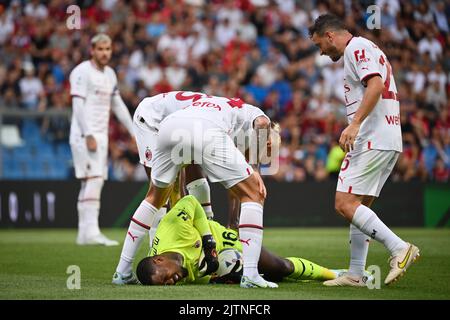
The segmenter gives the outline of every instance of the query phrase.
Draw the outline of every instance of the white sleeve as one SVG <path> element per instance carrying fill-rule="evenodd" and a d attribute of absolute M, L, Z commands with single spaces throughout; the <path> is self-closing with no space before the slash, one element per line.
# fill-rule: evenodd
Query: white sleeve
<path fill-rule="evenodd" d="M 364 85 L 369 76 L 378 75 L 383 78 L 383 73 L 380 67 L 380 63 L 377 61 L 381 58 L 374 55 L 374 51 L 369 44 L 359 42 L 352 44 L 345 52 L 345 58 L 346 62 L 351 64 L 352 68 L 351 69 L 358 80 Z"/>
<path fill-rule="evenodd" d="M 112 97 L 112 109 L 114 113 L 120 122 L 126 127 L 129 132 L 132 137 L 133 135 L 133 126 L 132 119 L 127 107 L 126 106 L 121 97 L 119 94 L 114 94 Z"/>
<path fill-rule="evenodd" d="M 249 124 L 249 128 L 247 129 L 253 129 L 254 121 L 257 118 L 261 116 L 266 117 L 269 121 L 270 122 L 271 121 L 269 117 L 259 108 L 251 105 L 246 104 L 244 106 L 247 110 L 246 122 Z"/>
<path fill-rule="evenodd" d="M 72 98 L 72 105 L 74 114 L 77 122 L 81 131 L 82 135 L 87 136 L 92 134 L 92 131 L 89 125 L 89 123 L 86 119 L 85 111 L 86 109 L 85 103 L 85 99 L 84 99 L 77 95 L 73 95 Z"/>
<path fill-rule="evenodd" d="M 77 67 L 71 72 L 70 77 L 70 94 L 73 96 L 78 96 L 82 98 L 86 98 L 87 97 L 88 87 L 88 80 L 87 73 L 79 67 Z"/>

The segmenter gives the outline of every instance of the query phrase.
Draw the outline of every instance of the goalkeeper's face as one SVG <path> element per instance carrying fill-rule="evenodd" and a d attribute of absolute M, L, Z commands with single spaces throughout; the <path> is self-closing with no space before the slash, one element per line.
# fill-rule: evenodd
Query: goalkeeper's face
<path fill-rule="evenodd" d="M 149 279 L 146 281 L 140 281 L 144 284 L 159 285 L 173 285 L 187 276 L 188 274 L 187 270 L 180 265 L 179 261 L 170 257 L 163 255 L 157 255 L 146 261 L 151 265 L 147 270 L 147 274 L 143 278 Z"/>

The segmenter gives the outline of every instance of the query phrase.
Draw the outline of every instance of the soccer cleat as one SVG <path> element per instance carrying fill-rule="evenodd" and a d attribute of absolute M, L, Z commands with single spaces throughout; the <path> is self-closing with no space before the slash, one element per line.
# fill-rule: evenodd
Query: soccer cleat
<path fill-rule="evenodd" d="M 119 242 L 110 239 L 101 233 L 97 235 L 92 237 L 89 237 L 81 238 L 79 242 L 77 238 L 77 244 L 80 245 L 94 245 L 113 246 L 118 246 Z"/>
<path fill-rule="evenodd" d="M 330 271 L 334 273 L 336 276 L 336 278 L 343 276 L 348 274 L 348 269 L 330 269 Z M 367 278 L 366 283 L 366 284 L 371 282 L 375 279 L 374 278 L 373 274 L 366 270 L 365 269 L 363 276 Z"/>
<path fill-rule="evenodd" d="M 85 240 L 84 234 L 79 231 L 77 236 L 76 243 L 78 245 L 82 245 L 84 244 Z"/>
<path fill-rule="evenodd" d="M 333 286 L 342 286 L 363 287 L 367 287 L 366 283 L 368 279 L 366 276 L 352 276 L 345 274 L 333 280 L 329 280 L 322 283 L 325 285 L 330 287 Z"/>
<path fill-rule="evenodd" d="M 404 249 L 401 253 L 394 257 L 390 257 L 389 261 L 391 269 L 385 280 L 384 284 L 388 285 L 398 280 L 402 276 L 403 276 L 409 266 L 419 258 L 420 256 L 419 248 L 412 244 L 408 243 L 408 247 Z"/>
<path fill-rule="evenodd" d="M 121 273 L 117 272 L 115 272 L 113 276 L 112 283 L 112 284 L 121 285 L 130 285 L 139 284 L 139 282 L 134 273 L 132 273 L 128 275 L 122 275 Z"/>
<path fill-rule="evenodd" d="M 250 279 L 250 278 L 246 276 L 242 276 L 240 284 L 241 289 L 242 288 L 278 288 L 278 284 L 268 281 L 264 279 L 260 276 L 256 279 Z"/>

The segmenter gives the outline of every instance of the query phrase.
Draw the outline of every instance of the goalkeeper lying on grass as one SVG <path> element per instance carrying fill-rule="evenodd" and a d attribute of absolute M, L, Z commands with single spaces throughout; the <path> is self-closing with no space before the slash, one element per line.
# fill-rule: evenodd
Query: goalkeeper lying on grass
<path fill-rule="evenodd" d="M 207 220 L 204 210 L 195 197 L 191 196 L 185 196 L 163 217 L 157 229 L 150 255 L 139 262 L 137 269 L 137 276 L 140 282 L 145 285 L 172 285 L 178 283 L 206 283 L 210 282 L 227 283 L 239 283 L 240 273 L 229 274 L 219 278 L 214 276 L 214 272 L 219 268 L 217 253 L 226 248 L 233 248 L 242 253 L 242 245 L 252 239 L 245 239 L 239 240 L 237 232 L 226 228 L 215 221 Z M 269 281 L 280 281 L 284 279 L 301 280 L 317 280 L 321 281 L 335 279 L 342 270 L 330 270 L 305 259 L 293 257 L 283 258 L 277 256 L 262 248 L 259 261 L 259 269 Z M 199 270 L 200 259 L 204 256 L 201 264 L 205 266 Z"/>

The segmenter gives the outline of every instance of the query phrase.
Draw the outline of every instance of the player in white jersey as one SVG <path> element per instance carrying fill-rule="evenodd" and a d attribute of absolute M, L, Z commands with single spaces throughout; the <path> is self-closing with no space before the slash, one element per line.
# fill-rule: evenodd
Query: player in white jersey
<path fill-rule="evenodd" d="M 120 284 L 133 283 L 132 261 L 146 231 L 152 223 L 157 212 L 165 203 L 180 169 L 193 163 L 200 165 L 212 182 L 220 182 L 241 201 L 241 209 L 239 233 L 244 245 L 244 274 L 241 287 L 276 287 L 277 285 L 263 279 L 258 273 L 257 264 L 261 250 L 262 238 L 263 203 L 266 195 L 266 189 L 260 176 L 247 162 L 244 156 L 235 146 L 233 138 L 238 132 L 245 131 L 249 128 L 254 129 L 255 145 L 266 146 L 270 129 L 270 120 L 261 110 L 238 99 L 205 96 L 195 94 L 190 96 L 191 101 L 186 107 L 169 115 L 160 123 L 152 159 L 152 182 L 146 197 L 134 214 L 128 230 L 118 267 L 113 278 L 113 283 Z M 213 272 L 218 267 L 214 240 L 210 234 L 203 234 L 202 239 L 207 265 L 207 273 Z M 261 147 L 256 158 L 266 150 Z"/>
<path fill-rule="evenodd" d="M 190 105 L 195 100 L 207 95 L 198 92 L 182 91 L 172 91 L 145 98 L 140 102 L 135 111 L 133 119 L 133 126 L 141 164 L 143 164 L 150 182 L 151 180 L 152 156 L 156 147 L 156 141 L 161 121 L 174 112 L 186 107 Z M 186 185 L 187 190 L 190 195 L 194 195 L 201 204 L 206 213 L 208 219 L 213 219 L 213 213 L 211 205 L 210 190 L 208 182 L 201 169 L 198 165 L 193 164 L 186 167 L 180 182 Z M 149 235 L 150 246 L 151 246 L 156 229 L 160 221 L 167 211 L 167 206 L 163 206 L 154 217 L 152 225 L 150 226 Z M 118 270 L 118 276 L 125 270 Z M 179 188 L 174 188 L 175 193 L 179 192 Z"/>
<path fill-rule="evenodd" d="M 118 241 L 110 240 L 100 232 L 98 221 L 100 205 L 100 198 L 104 181 L 107 177 L 108 135 L 108 128 L 111 109 L 132 135 L 132 119 L 118 91 L 116 73 L 107 65 L 111 58 L 112 48 L 111 38 L 104 34 L 98 34 L 91 39 L 91 59 L 83 62 L 74 68 L 70 75 L 70 80 L 73 111 L 70 134 L 70 142 L 73 158 L 76 178 L 81 180 L 81 189 L 79 194 L 77 206 L 78 212 L 78 234 L 76 244 L 85 245 L 97 244 L 109 246 L 118 245 Z"/>
<path fill-rule="evenodd" d="M 397 280 L 419 256 L 419 248 L 402 240 L 385 225 L 370 208 L 392 171 L 402 149 L 399 101 L 391 67 L 385 55 L 373 42 L 361 37 L 354 37 L 345 27 L 340 18 L 326 14 L 318 17 L 309 31 L 311 39 L 320 49 L 322 55 L 328 55 L 335 63 L 344 55 L 344 86 L 348 121 L 349 125 L 342 133 L 339 142 L 342 149 L 347 152 L 339 174 L 335 203 L 335 209 L 351 223 L 350 228 L 351 260 L 348 274 L 324 283 L 329 286 L 366 286 L 364 272 L 368 249 L 369 239 L 372 238 L 384 244 L 391 254 L 390 265 L 391 269 L 385 280 L 385 284 L 389 284 Z"/>

